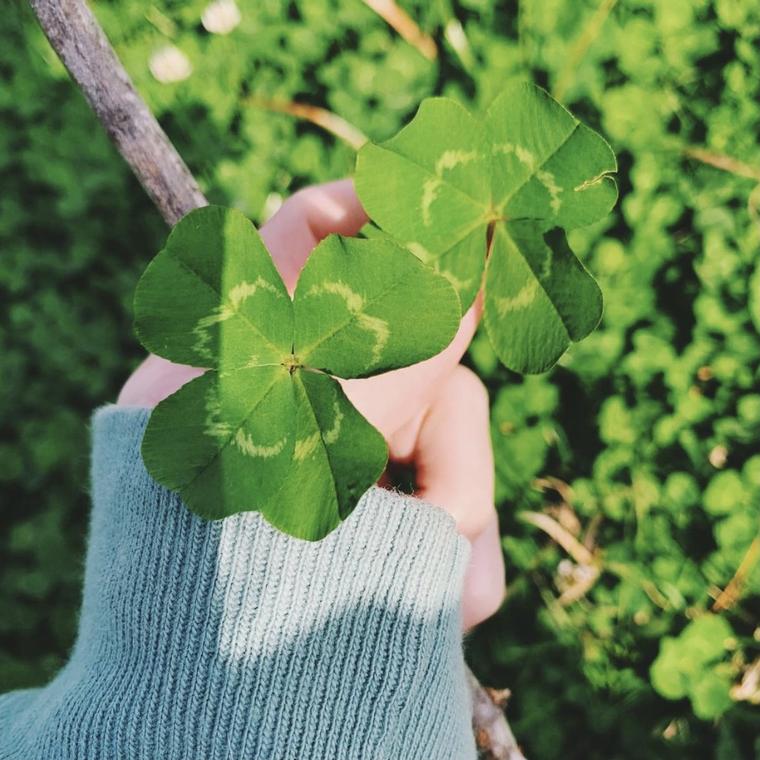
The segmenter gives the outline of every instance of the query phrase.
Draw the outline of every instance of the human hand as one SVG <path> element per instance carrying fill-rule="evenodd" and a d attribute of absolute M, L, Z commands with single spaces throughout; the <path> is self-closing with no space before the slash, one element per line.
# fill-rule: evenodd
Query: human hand
<path fill-rule="evenodd" d="M 463 623 L 468 629 L 495 613 L 504 597 L 504 570 L 493 494 L 494 471 L 489 429 L 488 392 L 475 374 L 459 363 L 473 335 L 482 311 L 481 295 L 462 319 L 458 332 L 449 346 L 438 355 L 418 364 L 365 379 L 340 381 L 348 397 L 363 415 L 384 435 L 389 447 L 390 461 L 413 465 L 416 473 L 416 496 L 445 509 L 455 520 L 459 531 L 471 541 L 472 552 L 463 590 Z M 289 291 L 293 292 L 300 271 L 314 246 L 329 234 L 355 235 L 367 220 L 349 179 L 307 188 L 293 195 L 259 231 Z M 203 369 L 176 364 L 151 354 L 127 380 L 118 398 L 118 404 L 153 407 L 190 380 L 204 373 Z"/>

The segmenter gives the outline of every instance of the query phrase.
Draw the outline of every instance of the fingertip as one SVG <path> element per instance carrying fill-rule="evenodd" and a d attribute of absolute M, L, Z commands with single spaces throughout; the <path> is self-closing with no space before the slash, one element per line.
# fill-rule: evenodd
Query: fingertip
<path fill-rule="evenodd" d="M 348 178 L 306 188 L 293 198 L 300 196 L 298 201 L 302 206 L 307 224 L 316 239 L 320 240 L 332 233 L 350 236 L 357 234 L 367 221 L 368 217 L 361 204 L 356 193 L 353 180 Z"/>
<path fill-rule="evenodd" d="M 309 255 L 319 241 L 333 233 L 349 236 L 357 234 L 368 218 L 360 204 L 351 179 L 344 179 L 328 183 L 307 187 L 288 198 L 267 223 L 262 226 L 260 234 L 275 263 L 289 291 L 293 291 L 299 274 Z"/>

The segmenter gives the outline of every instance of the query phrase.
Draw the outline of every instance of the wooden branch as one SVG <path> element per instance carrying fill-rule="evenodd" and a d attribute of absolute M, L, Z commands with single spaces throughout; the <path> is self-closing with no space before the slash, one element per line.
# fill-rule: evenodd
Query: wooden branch
<path fill-rule="evenodd" d="M 168 224 L 172 225 L 191 210 L 208 203 L 185 164 L 138 93 L 109 43 L 101 27 L 83 0 L 29 0 L 48 40 L 80 88 L 108 134 Z"/>
<path fill-rule="evenodd" d="M 496 692 L 483 688 L 469 669 L 467 675 L 473 699 L 473 727 L 478 748 L 488 760 L 525 760 L 525 759 L 509 726 L 504 717 L 502 709 L 509 696 L 509 692 Z"/>
<path fill-rule="evenodd" d="M 194 178 L 138 93 L 109 43 L 101 27 L 83 0 L 29 0 L 51 45 L 71 74 L 126 162 L 132 169 L 168 224 L 173 225 L 188 212 L 208 204 Z M 524 760 L 521 754 L 504 754 L 505 738 L 512 737 L 512 745 L 516 746 L 502 709 L 467 669 L 468 679 L 472 689 L 474 731 L 486 750 L 485 760 Z"/>
<path fill-rule="evenodd" d="M 394 29 L 398 32 L 401 37 L 414 47 L 426 58 L 431 61 L 436 59 L 438 52 L 436 44 L 432 37 L 422 31 L 415 21 L 393 0 L 363 0 L 363 2 L 380 16 Z"/>

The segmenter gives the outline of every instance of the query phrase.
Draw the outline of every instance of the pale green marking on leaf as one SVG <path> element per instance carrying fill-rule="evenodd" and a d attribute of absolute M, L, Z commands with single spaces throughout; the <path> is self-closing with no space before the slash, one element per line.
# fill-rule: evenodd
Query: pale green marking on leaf
<path fill-rule="evenodd" d="M 382 435 L 367 422 L 350 403 L 338 382 L 325 373 L 301 370 L 293 374 L 293 383 L 298 405 L 296 440 L 301 442 L 298 446 L 297 460 L 294 456 L 291 475 L 267 506 L 267 518 L 277 527 L 299 537 L 312 540 L 322 538 L 350 514 L 361 496 L 381 475 L 387 460 L 387 448 Z"/>
<path fill-rule="evenodd" d="M 559 196 L 563 189 L 556 182 L 555 176 L 550 172 L 546 170 L 539 170 L 535 172 L 537 178 L 550 194 L 550 205 L 555 214 L 559 212 L 561 206 L 561 202 Z"/>
<path fill-rule="evenodd" d="M 508 367 L 521 366 L 524 372 L 542 372 L 552 366 L 571 342 L 579 340 L 596 327 L 601 316 L 602 300 L 600 289 L 571 251 L 561 230 L 555 229 L 544 234 L 538 222 L 523 220 L 500 225 L 495 232 L 495 245 L 489 261 L 486 279 L 484 316 L 486 329 L 497 353 Z"/>
<path fill-rule="evenodd" d="M 363 329 L 373 334 L 375 340 L 372 349 L 372 362 L 379 362 L 390 334 L 388 323 L 384 319 L 366 314 L 363 310 L 366 304 L 363 296 L 352 289 L 342 281 L 331 281 L 314 286 L 309 290 L 307 295 L 320 295 L 325 292 L 340 296 L 344 301 L 349 312 L 356 317 L 357 324 Z"/>
<path fill-rule="evenodd" d="M 492 154 L 495 155 L 503 154 L 508 155 L 515 153 L 515 145 L 506 141 L 501 143 L 497 143 L 492 146 Z"/>
<path fill-rule="evenodd" d="M 159 403 L 152 413 L 142 443 L 143 458 L 147 469 L 157 481 L 168 488 L 178 491 L 189 508 L 201 516 L 216 520 L 243 510 L 263 509 L 267 499 L 280 488 L 281 480 L 290 470 L 295 429 L 295 402 L 290 374 L 282 367 L 267 366 L 220 373 L 209 371 L 188 383 Z M 252 459 L 246 443 L 270 446 L 272 441 L 276 442 L 274 449 L 259 452 L 268 456 Z"/>
<path fill-rule="evenodd" d="M 139 339 L 151 352 L 177 363 L 221 369 L 238 368 L 248 363 L 253 355 L 265 362 L 278 362 L 283 353 L 291 349 L 293 336 L 293 311 L 291 301 L 268 252 L 252 223 L 239 211 L 208 205 L 190 212 L 172 230 L 162 251 L 150 262 L 138 284 L 135 295 L 135 324 Z"/>
<path fill-rule="evenodd" d="M 213 353 L 210 348 L 211 340 L 212 337 L 209 328 L 218 323 L 223 321 L 228 318 L 224 313 L 218 311 L 207 316 L 201 318 L 193 329 L 193 333 L 195 340 L 193 347 L 196 353 L 200 356 L 209 360 L 213 360 Z"/>
<path fill-rule="evenodd" d="M 204 397 L 204 403 L 206 415 L 205 422 L 205 433 L 210 437 L 216 439 L 224 446 L 233 443 L 239 451 L 249 457 L 268 458 L 274 457 L 283 452 L 287 443 L 287 436 L 283 436 L 273 444 L 255 443 L 251 434 L 244 430 L 241 423 L 236 429 L 230 421 L 224 419 L 224 411 L 220 396 L 220 389 L 226 378 L 230 378 L 231 373 L 218 373 L 219 385 L 209 385 Z"/>
<path fill-rule="evenodd" d="M 344 299 L 347 309 L 354 315 L 358 314 L 365 307 L 365 301 L 363 296 L 341 281 L 329 281 L 314 286 L 308 291 L 307 295 L 320 295 L 323 293 L 329 293 L 337 295 Z"/>
<path fill-rule="evenodd" d="M 342 411 L 338 402 L 336 401 L 333 405 L 333 409 L 335 416 L 333 426 L 328 430 L 323 432 L 322 438 L 326 444 L 331 445 L 335 444 L 340 436 L 341 426 L 344 416 Z"/>
<path fill-rule="evenodd" d="M 320 434 L 316 432 L 308 436 L 307 438 L 298 440 L 295 443 L 294 456 L 295 461 L 303 461 L 316 451 L 317 445 L 320 439 Z"/>
<path fill-rule="evenodd" d="M 421 202 L 421 207 L 423 222 L 426 226 L 430 226 L 432 222 L 431 215 L 431 207 L 437 196 L 437 192 L 443 181 L 438 176 L 430 178 L 426 181 L 423 187 L 423 192 Z"/>
<path fill-rule="evenodd" d="M 372 347 L 372 362 L 376 363 L 380 362 L 386 345 L 390 336 L 390 329 L 387 321 L 378 317 L 371 316 L 365 313 L 361 313 L 357 315 L 357 322 L 362 328 L 373 334 L 374 338 L 374 343 Z"/>
<path fill-rule="evenodd" d="M 508 313 L 524 309 L 531 305 L 535 300 L 538 293 L 539 285 L 537 280 L 533 279 L 525 284 L 516 295 L 510 298 L 500 297 L 495 297 L 498 312 L 500 317 L 505 317 Z"/>
<path fill-rule="evenodd" d="M 433 346 L 437 344 L 436 354 L 448 344 L 458 328 L 460 313 L 457 295 L 447 280 L 427 267 L 410 252 L 384 236 L 368 240 L 328 236 L 311 255 L 300 275 L 294 299 L 297 354 L 303 364 L 342 378 L 361 377 L 411 364 L 430 354 Z M 409 331 L 410 309 L 415 328 Z"/>
<path fill-rule="evenodd" d="M 329 429 L 314 433 L 303 439 L 296 441 L 295 446 L 294 458 L 298 461 L 302 461 L 311 455 L 316 451 L 320 438 L 327 445 L 334 445 L 338 440 L 340 436 L 342 423 L 344 419 L 344 414 L 337 400 L 333 404 L 333 412 L 334 416 L 332 425 Z"/>
<path fill-rule="evenodd" d="M 553 252 L 552 248 L 547 245 L 546 247 L 545 256 L 540 271 L 539 275 L 540 280 L 547 280 L 551 275 L 552 270 Z"/>
<path fill-rule="evenodd" d="M 238 310 L 243 301 L 255 294 L 258 289 L 264 289 L 272 293 L 277 297 L 284 297 L 282 293 L 276 287 L 259 276 L 254 283 L 244 281 L 231 288 L 229 292 L 229 299 L 232 309 Z"/>
<path fill-rule="evenodd" d="M 451 272 L 438 267 L 436 270 L 440 274 L 444 276 L 453 286 L 458 291 L 462 291 L 471 287 L 473 281 L 472 278 L 463 279 L 458 277 Z"/>
<path fill-rule="evenodd" d="M 472 150 L 468 151 L 458 150 L 446 150 L 436 164 L 436 173 L 442 177 L 444 171 L 450 170 L 460 165 L 469 163 L 475 160 L 477 156 L 476 151 Z"/>
<path fill-rule="evenodd" d="M 223 412 L 221 403 L 215 386 L 210 384 L 205 395 L 205 406 L 206 416 L 205 433 L 212 438 L 227 440 L 234 434 L 230 423 L 223 420 Z"/>
<path fill-rule="evenodd" d="M 433 261 L 435 257 L 425 246 L 420 243 L 415 241 L 412 241 L 405 244 L 405 247 L 413 253 L 418 259 L 427 264 Z"/>
<path fill-rule="evenodd" d="M 582 192 L 602 183 L 605 179 L 609 179 L 610 175 L 608 171 L 604 171 L 589 179 L 585 180 L 575 187 L 573 188 L 574 192 Z"/>
<path fill-rule="evenodd" d="M 446 150 L 437 161 L 435 167 L 435 176 L 430 178 L 424 183 L 421 204 L 423 222 L 426 226 L 430 226 L 432 222 L 431 215 L 431 206 L 436 199 L 439 189 L 442 185 L 444 172 L 451 170 L 461 165 L 474 161 L 477 157 L 477 152 L 473 150 L 468 151 L 458 150 Z"/>
<path fill-rule="evenodd" d="M 241 452 L 247 456 L 254 458 L 262 458 L 267 459 L 278 455 L 283 451 L 287 442 L 287 438 L 283 437 L 273 445 L 267 445 L 254 443 L 250 434 L 245 433 L 241 427 L 235 434 L 234 443 Z"/>
<path fill-rule="evenodd" d="M 536 161 L 534 154 L 525 147 L 507 142 L 494 145 L 492 151 L 495 156 L 500 154 L 507 155 L 514 154 L 520 162 L 530 169 L 534 169 Z"/>
<path fill-rule="evenodd" d="M 519 145 L 515 147 L 515 152 L 517 157 L 519 161 L 530 168 L 535 167 L 536 161 L 535 156 L 527 149 Z"/>
<path fill-rule="evenodd" d="M 211 314 L 199 319 L 192 332 L 196 339 L 194 346 L 199 355 L 210 359 L 213 355 L 209 347 L 212 337 L 210 330 L 212 326 L 226 321 L 240 314 L 240 309 L 243 303 L 261 289 L 265 290 L 279 298 L 284 296 L 277 288 L 262 277 L 258 277 L 254 282 L 243 281 L 234 286 L 229 290 L 226 301 L 215 308 Z M 258 366 L 256 359 L 252 356 L 246 366 Z"/>

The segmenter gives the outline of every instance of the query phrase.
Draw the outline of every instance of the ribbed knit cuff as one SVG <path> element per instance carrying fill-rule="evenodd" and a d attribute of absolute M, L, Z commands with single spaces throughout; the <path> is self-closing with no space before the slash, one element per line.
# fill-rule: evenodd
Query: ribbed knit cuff
<path fill-rule="evenodd" d="M 93 507 L 79 635 L 69 663 L 48 687 L 0 697 L 0 758 L 168 760 L 278 760 L 282 759 L 469 760 L 475 757 L 461 643 L 459 597 L 470 547 L 445 512 L 421 501 L 377 488 L 369 489 L 353 513 L 337 530 L 316 544 L 281 535 L 254 512 L 217 521 L 203 521 L 188 511 L 177 496 L 156 484 L 144 469 L 139 450 L 149 410 L 107 405 L 93 417 Z"/>

